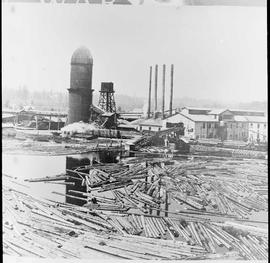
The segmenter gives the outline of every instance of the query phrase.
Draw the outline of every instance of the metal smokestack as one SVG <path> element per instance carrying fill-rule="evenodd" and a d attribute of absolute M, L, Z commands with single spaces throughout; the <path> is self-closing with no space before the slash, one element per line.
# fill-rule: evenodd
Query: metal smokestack
<path fill-rule="evenodd" d="M 151 112 L 151 94 L 152 78 L 152 66 L 150 66 L 150 70 L 149 83 L 149 91 L 148 104 L 148 108 L 147 117 L 150 118 Z"/>
<path fill-rule="evenodd" d="M 165 116 L 165 78 L 166 70 L 166 66 L 167 65 L 163 64 L 163 75 L 162 90 L 162 117 L 164 120 Z"/>
<path fill-rule="evenodd" d="M 154 102 L 154 118 L 156 118 L 157 114 L 157 90 L 158 74 L 158 65 L 155 65 L 155 87 Z"/>
<path fill-rule="evenodd" d="M 170 102 L 169 109 L 170 115 L 172 115 L 172 111 L 173 97 L 173 78 L 174 70 L 174 66 L 175 65 L 171 64 L 171 83 L 170 98 Z"/>

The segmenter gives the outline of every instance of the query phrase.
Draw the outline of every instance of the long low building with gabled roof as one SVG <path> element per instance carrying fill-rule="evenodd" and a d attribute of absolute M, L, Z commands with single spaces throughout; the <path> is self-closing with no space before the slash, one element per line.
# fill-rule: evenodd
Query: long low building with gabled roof
<path fill-rule="evenodd" d="M 164 119 L 160 118 L 139 119 L 130 123 L 138 130 L 143 131 L 158 131 L 170 128 L 177 125 L 183 125 L 185 129 L 184 132 L 184 136 L 195 139 L 208 138 L 222 138 L 226 140 L 248 141 L 253 142 L 267 142 L 267 118 L 263 111 L 241 110 L 219 109 L 184 107 L 173 115 L 165 117 Z"/>

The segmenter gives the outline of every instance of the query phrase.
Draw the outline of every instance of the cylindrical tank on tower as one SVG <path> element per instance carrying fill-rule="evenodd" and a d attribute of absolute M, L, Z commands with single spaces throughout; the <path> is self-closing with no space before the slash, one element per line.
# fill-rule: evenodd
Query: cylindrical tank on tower
<path fill-rule="evenodd" d="M 68 88 L 69 94 L 68 124 L 80 121 L 88 122 L 90 115 L 90 107 L 92 104 L 92 75 L 93 59 L 91 54 L 89 50 L 85 47 L 81 47 L 76 49 L 73 54 L 71 60 L 70 85 L 69 90 Z"/>

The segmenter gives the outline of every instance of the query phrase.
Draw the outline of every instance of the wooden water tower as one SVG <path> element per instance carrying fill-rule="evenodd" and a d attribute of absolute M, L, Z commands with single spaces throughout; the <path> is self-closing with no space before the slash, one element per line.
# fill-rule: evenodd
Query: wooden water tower
<path fill-rule="evenodd" d="M 116 106 L 114 96 L 113 82 L 102 82 L 101 85 L 100 96 L 99 100 L 99 104 L 98 106 L 103 110 L 107 112 L 116 112 Z"/>

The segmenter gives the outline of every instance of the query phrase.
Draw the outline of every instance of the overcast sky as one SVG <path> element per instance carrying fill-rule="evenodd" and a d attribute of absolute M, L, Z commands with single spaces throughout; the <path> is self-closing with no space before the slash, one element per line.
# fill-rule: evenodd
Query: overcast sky
<path fill-rule="evenodd" d="M 3 5 L 2 32 L 2 69 L 3 93 L 5 87 L 14 88 L 25 84 L 30 90 L 44 90 L 64 91 L 69 88 L 70 60 L 73 51 L 78 47 L 83 45 L 89 48 L 93 56 L 94 61 L 93 74 L 93 87 L 96 91 L 95 96 L 100 88 L 100 82 L 107 81 L 114 82 L 116 93 L 147 97 L 148 91 L 149 65 L 159 64 L 159 94 L 161 94 L 161 65 L 166 63 L 168 72 L 170 63 L 175 64 L 175 88 L 174 92 L 176 97 L 194 97 L 198 99 L 205 99 L 247 102 L 257 100 L 266 100 L 267 88 L 267 60 L 266 9 L 262 7 L 256 7 L 186 6 L 178 8 L 172 7 L 113 6 L 73 5 L 60 5 L 24 4 L 13 7 Z M 167 74 L 167 88 L 169 91 L 169 74 Z"/>

